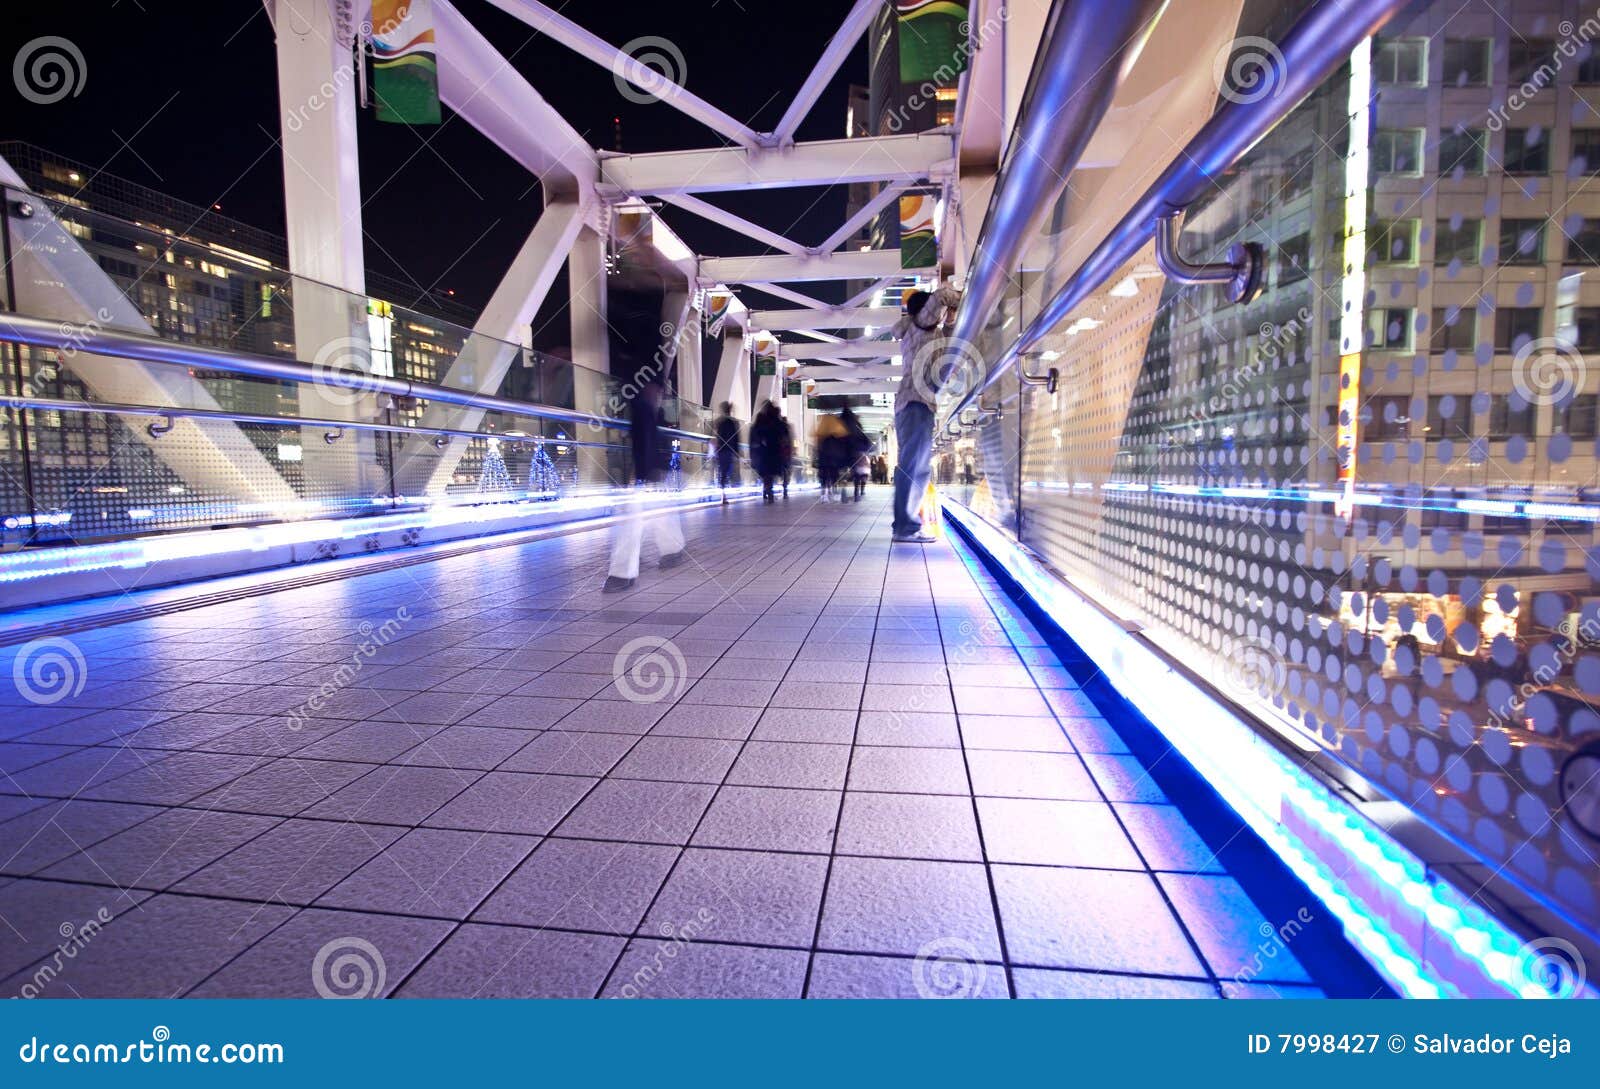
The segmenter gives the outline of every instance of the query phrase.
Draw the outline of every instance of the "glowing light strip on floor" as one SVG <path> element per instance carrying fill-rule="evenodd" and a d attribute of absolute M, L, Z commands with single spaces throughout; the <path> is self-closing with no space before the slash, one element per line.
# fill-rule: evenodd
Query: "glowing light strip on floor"
<path fill-rule="evenodd" d="M 944 509 L 1068 636 L 1087 649 L 1108 680 L 1147 718 L 1340 921 L 1352 942 L 1397 990 L 1408 997 L 1550 997 L 1534 975 L 1530 952 L 1519 936 L 1443 880 L 1432 879 L 1424 862 L 1258 735 L 1241 717 L 1172 667 L 1163 656 L 1054 576 L 1027 550 L 983 518 L 947 497 Z"/>
<path fill-rule="evenodd" d="M 379 532 L 412 529 L 448 529 L 553 514 L 566 516 L 539 524 L 582 520 L 617 508 L 629 497 L 624 493 L 598 493 L 553 500 L 535 500 L 441 506 L 426 510 L 357 518 L 307 520 L 219 530 L 183 532 L 122 541 L 44 548 L 0 556 L 0 583 L 117 568 L 138 568 L 161 562 L 265 551 L 278 547 L 360 539 Z M 723 494 L 714 488 L 675 493 L 684 506 L 718 502 Z M 760 489 L 747 487 L 728 490 L 729 498 L 752 499 Z"/>

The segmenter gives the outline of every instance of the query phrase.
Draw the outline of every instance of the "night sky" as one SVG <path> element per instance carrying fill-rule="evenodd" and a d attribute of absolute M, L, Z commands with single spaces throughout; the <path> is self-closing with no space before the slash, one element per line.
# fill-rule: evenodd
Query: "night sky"
<path fill-rule="evenodd" d="M 220 203 L 224 214 L 282 234 L 282 173 L 273 32 L 262 4 L 248 0 L 201 3 L 190 0 L 70 0 L 66 3 L 13 5 L 7 11 L 3 57 L 9 63 L 23 43 L 45 34 L 66 37 L 84 53 L 87 75 L 80 94 L 50 106 L 28 103 L 8 78 L 0 88 L 0 139 L 20 139 L 197 204 Z M 419 129 L 376 122 L 370 109 L 362 111 L 359 124 L 367 267 L 440 291 L 453 288 L 458 300 L 476 308 L 486 300 L 542 208 L 535 179 L 447 108 L 443 126 Z M 849 1 L 784 4 L 763 0 L 674 0 L 567 3 L 563 12 L 616 46 L 643 35 L 665 36 L 683 51 L 688 89 L 761 131 L 772 129 L 850 6 Z M 614 117 L 621 117 L 623 150 L 648 151 L 723 145 L 722 138 L 667 105 L 630 103 L 618 92 L 611 73 L 535 32 L 485 0 L 456 0 L 456 5 L 594 147 L 614 147 Z M 819 242 L 844 218 L 845 187 L 715 195 L 710 199 L 807 244 Z M 859 44 L 797 134 L 801 140 L 844 136 L 847 84 L 866 79 L 866 45 Z M 760 244 L 674 208 L 664 217 L 697 253 L 765 253 Z"/>

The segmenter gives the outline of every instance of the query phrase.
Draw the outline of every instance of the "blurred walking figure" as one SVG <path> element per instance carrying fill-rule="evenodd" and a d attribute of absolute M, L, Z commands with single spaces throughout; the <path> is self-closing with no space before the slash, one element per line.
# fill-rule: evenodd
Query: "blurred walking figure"
<path fill-rule="evenodd" d="M 830 499 L 839 477 L 853 460 L 850 449 L 850 439 L 848 427 L 839 415 L 825 414 L 818 417 L 815 433 L 815 465 L 820 486 L 820 497 L 823 502 Z"/>
<path fill-rule="evenodd" d="M 715 445 L 718 487 L 723 490 L 722 503 L 726 505 L 729 501 L 726 491 L 733 483 L 734 470 L 741 434 L 740 422 L 732 416 L 733 404 L 725 401 L 720 406 L 721 415 L 715 422 Z"/>
<path fill-rule="evenodd" d="M 630 403 L 630 425 L 635 481 L 632 494 L 626 499 L 627 511 L 615 530 L 609 574 L 602 591 L 609 593 L 626 590 L 634 585 L 639 573 L 644 519 L 643 502 L 648 488 L 664 481 L 672 458 L 672 446 L 662 429 L 661 409 L 664 387 L 660 375 L 647 376 Z M 685 545 L 679 515 L 675 509 L 651 519 L 661 569 L 674 567 L 686 560 Z"/>
<path fill-rule="evenodd" d="M 899 454 L 894 476 L 892 537 L 897 542 L 926 543 L 935 539 L 924 533 L 918 511 L 928 487 L 931 464 L 935 398 L 939 387 L 949 376 L 940 372 L 937 343 L 946 314 L 960 304 L 961 294 L 951 283 L 942 284 L 935 292 L 913 291 L 906 299 L 905 310 L 893 331 L 900 342 L 903 372 L 896 395 L 894 423 Z"/>
<path fill-rule="evenodd" d="M 762 480 L 764 503 L 776 502 L 775 489 L 776 481 L 780 476 L 784 478 L 786 496 L 789 459 L 792 453 L 792 438 L 789 426 L 774 403 L 769 400 L 764 403 L 750 427 L 750 455 L 753 468 Z"/>
<path fill-rule="evenodd" d="M 839 418 L 846 431 L 847 454 L 845 467 L 849 473 L 854 485 L 854 499 L 859 502 L 864 491 L 868 468 L 867 459 L 873 445 L 858 417 L 848 405 L 840 409 Z"/>

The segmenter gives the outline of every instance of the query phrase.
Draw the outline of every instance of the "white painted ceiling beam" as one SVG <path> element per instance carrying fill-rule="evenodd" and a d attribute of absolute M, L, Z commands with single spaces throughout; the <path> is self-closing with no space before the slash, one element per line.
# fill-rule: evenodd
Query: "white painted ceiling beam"
<path fill-rule="evenodd" d="M 813 107 L 876 14 L 883 6 L 882 0 L 857 0 L 826 48 L 800 90 L 791 101 L 773 134 L 774 142 L 781 144 L 792 140 L 795 131 Z"/>
<path fill-rule="evenodd" d="M 899 249 L 894 250 L 844 251 L 822 255 L 777 255 L 701 258 L 701 276 L 703 280 L 736 283 L 804 282 L 821 280 L 880 279 L 901 274 Z M 903 270 L 907 274 L 930 270 Z"/>
<path fill-rule="evenodd" d="M 610 195 L 659 195 L 678 192 L 705 192 L 877 182 L 908 184 L 941 180 L 954 172 L 954 139 L 948 132 L 933 130 L 921 133 L 800 143 L 780 148 L 727 148 L 628 154 L 600 153 L 601 180 Z"/>
<path fill-rule="evenodd" d="M 788 254 L 799 255 L 808 252 L 805 247 L 779 234 L 687 193 L 661 194 L 661 200 L 758 241 L 772 248 Z"/>
<path fill-rule="evenodd" d="M 897 307 L 866 307 L 848 309 L 840 308 L 772 310 L 752 311 L 750 320 L 753 328 L 781 331 L 883 327 L 894 324 L 902 313 Z"/>

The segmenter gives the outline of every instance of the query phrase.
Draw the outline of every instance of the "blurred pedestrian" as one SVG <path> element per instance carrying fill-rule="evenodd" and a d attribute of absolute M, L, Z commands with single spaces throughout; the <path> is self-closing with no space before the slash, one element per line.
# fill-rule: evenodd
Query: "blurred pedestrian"
<path fill-rule="evenodd" d="M 666 478 L 673 454 L 671 443 L 662 428 L 661 413 L 664 385 L 660 375 L 651 373 L 644 377 L 629 406 L 630 432 L 635 482 L 630 495 L 624 501 L 626 512 L 615 528 L 610 568 L 603 592 L 610 593 L 626 590 L 634 585 L 639 574 L 646 495 Z M 651 519 L 661 569 L 676 567 L 687 558 L 679 514 L 674 508 Z"/>
<path fill-rule="evenodd" d="M 824 414 L 818 417 L 815 433 L 814 457 L 820 488 L 820 497 L 823 502 L 830 499 L 839 477 L 853 460 L 850 453 L 849 432 L 843 420 L 836 414 Z"/>
<path fill-rule="evenodd" d="M 931 293 L 918 290 L 907 296 L 904 312 L 893 330 L 899 340 L 903 374 L 896 393 L 894 424 L 898 455 L 895 477 L 892 535 L 896 542 L 926 543 L 935 539 L 924 533 L 918 511 L 927 489 L 931 468 L 934 417 L 937 391 L 947 379 L 938 346 L 947 312 L 953 312 L 961 300 L 961 292 L 947 282 Z"/>
<path fill-rule="evenodd" d="M 776 482 L 780 476 L 785 478 L 785 494 L 791 441 L 788 425 L 773 402 L 769 400 L 765 402 L 750 426 L 750 455 L 753 469 L 762 480 L 764 503 L 774 503 Z"/>
<path fill-rule="evenodd" d="M 722 502 L 725 506 L 728 502 L 727 490 L 733 483 L 734 470 L 741 436 L 740 422 L 732 416 L 733 404 L 725 401 L 720 406 L 720 414 L 714 426 L 716 463 L 717 471 L 717 485 L 723 491 Z"/>

